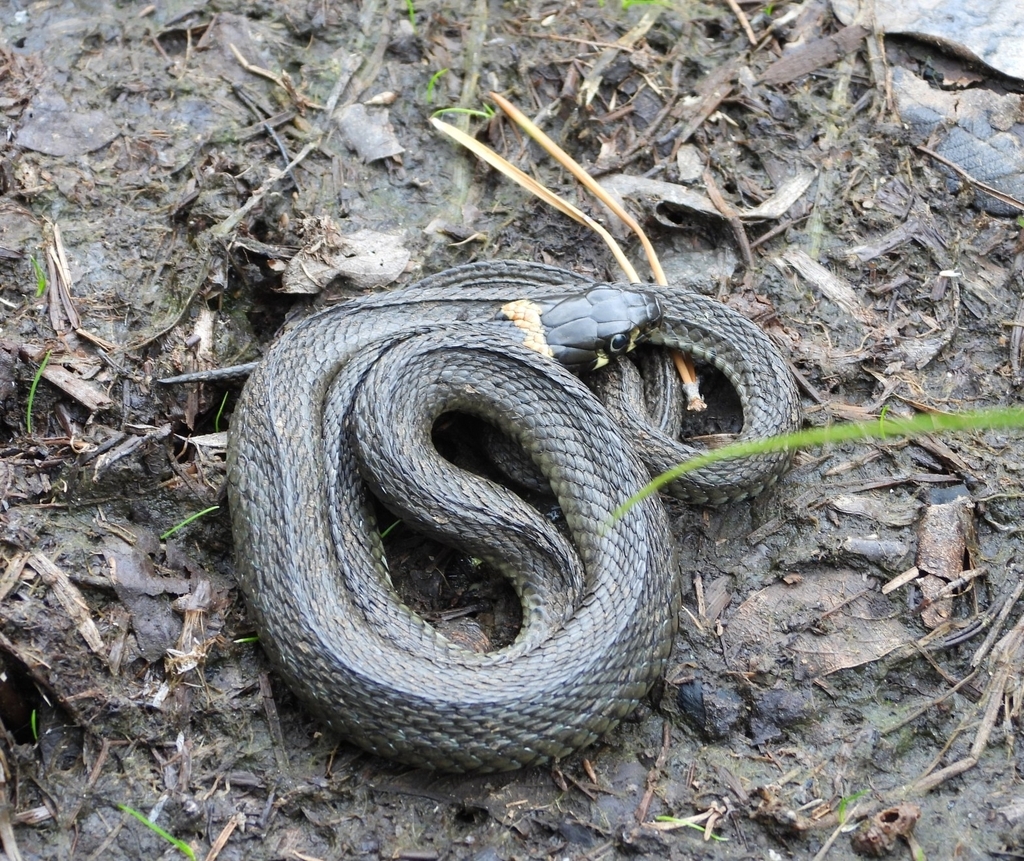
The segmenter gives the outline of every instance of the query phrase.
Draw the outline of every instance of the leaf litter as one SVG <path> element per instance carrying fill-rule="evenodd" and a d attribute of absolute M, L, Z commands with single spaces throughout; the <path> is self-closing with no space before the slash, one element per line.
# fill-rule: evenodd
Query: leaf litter
<path fill-rule="evenodd" d="M 955 117 L 998 152 L 1014 154 L 1001 101 L 1021 96 L 1015 78 L 991 84 L 988 73 L 926 43 L 877 39 L 819 2 L 746 11 L 582 4 L 576 7 L 415 4 L 414 16 L 371 0 L 362 4 L 180 10 L 149 8 L 132 17 L 101 3 L 89 19 L 64 7 L 30 7 L 4 27 L 0 105 L 9 127 L 0 172 L 0 345 L 3 409 L 0 642 L 6 681 L 28 712 L 4 712 L 3 771 L 13 827 L 0 829 L 7 857 L 133 857 L 167 847 L 116 809 L 126 803 L 213 857 L 693 857 L 705 833 L 647 826 L 663 815 L 704 826 L 717 858 L 746 857 L 753 845 L 796 857 L 851 857 L 845 827 L 911 821 L 904 796 L 922 809 L 912 834 L 930 856 L 1019 850 L 1021 839 L 1020 441 L 1006 433 L 882 443 L 800 455 L 793 473 L 760 499 L 717 511 L 672 506 L 689 580 L 684 625 L 664 694 L 602 743 L 551 771 L 484 780 L 423 775 L 370 759 L 325 734 L 269 671 L 233 586 L 230 532 L 224 512 L 194 521 L 163 545 L 157 536 L 220 499 L 223 450 L 206 445 L 224 392 L 205 385 L 182 395 L 156 390 L 151 380 L 192 360 L 222 365 L 257 357 L 281 326 L 359 288 L 317 275 L 318 291 L 299 298 L 280 295 L 283 262 L 306 244 L 296 225 L 329 214 L 344 236 L 374 230 L 409 251 L 399 281 L 477 257 L 530 257 L 607 278 L 615 269 L 600 242 L 480 168 L 429 131 L 426 83 L 444 67 L 437 97 L 476 109 L 486 89 L 501 89 L 592 172 L 654 180 L 637 209 L 668 273 L 705 273 L 699 287 L 748 310 L 784 345 L 805 388 L 808 423 L 1016 402 L 1020 362 L 1020 227 L 975 192 L 1012 174 L 1014 161 L 966 178 L 910 144 L 943 154 L 928 128 L 907 140 L 904 90 L 889 91 L 889 74 L 914 74 L 935 104 L 960 85 Z M 943 540 L 942 617 L 929 631 L 915 579 L 921 512 L 935 486 L 964 485 L 975 538 Z M 357 104 L 382 118 L 379 92 L 398 94 L 386 108 L 392 155 L 355 159 L 326 119 Z M 59 155 L 16 142 L 56 92 L 75 118 L 98 112 L 119 131 L 107 145 L 108 125 L 66 127 L 76 146 Z M 497 118 L 471 130 L 521 168 L 571 199 L 577 192 L 509 123 Z M 128 547 L 156 606 L 118 595 L 110 534 Z M 33 358 L 49 351 L 70 382 L 40 384 L 29 437 L 23 412 Z M 62 283 L 38 301 L 28 258 L 60 245 Z M 423 229 L 435 219 L 482 238 L 461 247 Z M 729 430 L 727 409 L 693 427 L 695 435 Z M 702 369 L 707 401 L 723 383 Z M 690 208 L 672 202 L 685 191 L 704 201 Z"/>

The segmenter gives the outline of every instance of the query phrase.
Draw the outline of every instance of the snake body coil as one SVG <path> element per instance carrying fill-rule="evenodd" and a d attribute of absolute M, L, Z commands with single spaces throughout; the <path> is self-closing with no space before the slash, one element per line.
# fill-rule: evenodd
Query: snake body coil
<path fill-rule="evenodd" d="M 591 279 L 543 265 L 509 262 L 460 266 L 400 290 L 354 301 L 309 318 L 279 340 L 248 381 L 233 420 L 227 467 L 239 580 L 268 653 L 296 693 L 334 730 L 370 751 L 409 763 L 449 771 L 500 771 L 562 757 L 596 739 L 628 714 L 663 671 L 671 647 L 680 599 L 673 538 L 658 500 L 644 500 L 609 527 L 614 508 L 648 481 L 649 472 L 608 412 L 575 376 L 521 344 L 523 332 L 495 315 L 505 302 L 595 287 Z M 488 562 L 511 580 L 523 600 L 523 626 L 515 643 L 482 656 L 449 642 L 399 601 L 391 587 L 365 474 L 381 501 L 417 528 Z M 744 437 L 790 431 L 798 418 L 796 393 L 786 367 L 762 332 L 738 315 L 703 297 L 656 288 L 667 315 L 657 339 L 718 363 L 740 393 L 745 415 Z M 449 465 L 429 444 L 436 417 L 451 411 L 478 415 L 518 442 L 547 478 L 565 515 L 571 544 L 514 493 Z M 755 491 L 784 471 L 789 459 L 776 455 L 739 473 L 675 489 L 713 502 Z"/>

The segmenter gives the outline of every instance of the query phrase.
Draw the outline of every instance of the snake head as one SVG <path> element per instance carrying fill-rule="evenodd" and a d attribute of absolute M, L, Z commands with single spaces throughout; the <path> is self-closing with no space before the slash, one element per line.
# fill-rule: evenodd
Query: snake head
<path fill-rule="evenodd" d="M 636 287 L 603 285 L 576 294 L 533 300 L 538 312 L 540 328 L 546 348 L 541 350 L 576 374 L 598 368 L 642 343 L 662 320 L 662 309 L 656 295 Z"/>

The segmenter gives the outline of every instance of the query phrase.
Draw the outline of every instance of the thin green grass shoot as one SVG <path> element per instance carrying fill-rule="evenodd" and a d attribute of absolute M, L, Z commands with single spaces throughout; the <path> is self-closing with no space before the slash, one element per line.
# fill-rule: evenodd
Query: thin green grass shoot
<path fill-rule="evenodd" d="M 655 822 L 664 823 L 680 827 L 690 828 L 705 834 L 705 827 L 698 822 L 691 821 L 668 815 L 660 815 L 655 817 Z M 713 841 L 720 842 L 729 842 L 729 838 L 711 832 L 708 837 Z"/>
<path fill-rule="evenodd" d="M 39 741 L 38 711 L 37 709 L 32 709 L 30 716 L 30 727 L 33 739 L 36 743 Z"/>
<path fill-rule="evenodd" d="M 190 845 L 172 835 L 148 819 L 144 814 L 133 808 L 127 805 L 118 803 L 116 806 L 121 810 L 131 815 L 151 830 L 176 848 L 192 861 L 195 861 L 195 854 Z"/>
<path fill-rule="evenodd" d="M 30 260 L 36 280 L 36 289 L 35 298 L 41 298 L 45 293 L 47 286 L 47 278 L 41 266 L 35 256 L 31 256 Z"/>
<path fill-rule="evenodd" d="M 441 77 L 448 72 L 448 68 L 443 68 L 432 75 L 428 82 L 426 93 L 426 103 L 429 104 L 433 103 L 436 86 Z"/>
<path fill-rule="evenodd" d="M 495 110 L 485 103 L 482 110 L 452 107 L 453 108 L 443 108 L 436 111 L 431 114 L 432 117 L 437 117 L 446 114 L 461 114 L 482 119 L 489 120 L 495 115 Z"/>
<path fill-rule="evenodd" d="M 48 350 L 45 355 L 34 377 L 30 388 L 26 406 L 26 428 L 28 436 L 32 436 L 32 414 L 35 396 L 39 382 L 46 368 L 51 356 L 52 350 Z"/>
<path fill-rule="evenodd" d="M 220 433 L 220 421 L 228 400 L 229 392 L 225 392 L 214 419 L 214 426 L 215 432 Z"/>
<path fill-rule="evenodd" d="M 622 0 L 621 7 L 623 10 L 627 10 L 635 6 L 660 6 L 668 8 L 672 8 L 672 4 L 666 0 Z"/>
<path fill-rule="evenodd" d="M 868 794 L 868 790 L 864 789 L 857 792 L 852 795 L 843 797 L 840 801 L 837 810 L 837 815 L 840 825 L 845 825 L 847 816 L 851 805 L 855 804 L 858 800 Z"/>
<path fill-rule="evenodd" d="M 766 439 L 736 443 L 697 456 L 659 475 L 615 509 L 610 519 L 613 523 L 621 518 L 637 503 L 649 497 L 685 474 L 720 461 L 761 454 L 790 451 L 854 441 L 875 439 L 892 440 L 932 433 L 964 432 L 1024 428 L 1024 408 L 1008 408 L 1004 407 L 972 411 L 956 414 L 921 414 L 908 419 L 890 418 L 885 414 L 875 421 L 838 424 L 826 427 L 814 428 Z"/>
<path fill-rule="evenodd" d="M 405 0 L 406 3 L 407 13 L 409 20 L 414 32 L 416 31 L 415 8 L 413 0 Z"/>
<path fill-rule="evenodd" d="M 214 505 L 190 515 L 169 529 L 164 533 L 160 535 L 160 541 L 165 540 L 178 531 L 191 523 L 201 517 L 212 512 L 219 511 L 220 505 Z"/>

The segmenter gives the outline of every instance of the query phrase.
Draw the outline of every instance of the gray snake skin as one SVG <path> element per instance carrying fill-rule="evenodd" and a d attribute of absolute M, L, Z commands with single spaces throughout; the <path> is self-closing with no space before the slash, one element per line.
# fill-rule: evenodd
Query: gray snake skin
<path fill-rule="evenodd" d="M 310 317 L 280 339 L 248 380 L 232 421 L 228 458 L 228 485 L 239 581 L 268 654 L 296 694 L 336 732 L 367 750 L 406 763 L 446 771 L 501 771 L 558 759 L 596 740 L 631 712 L 663 671 L 671 649 L 681 599 L 674 538 L 659 500 L 648 498 L 612 524 L 612 510 L 665 466 L 683 459 L 666 433 L 649 432 L 650 452 L 632 442 L 578 378 L 519 343 L 521 332 L 493 315 L 506 301 L 594 287 L 592 280 L 551 266 L 496 261 L 453 268 L 400 290 L 359 299 Z M 523 601 L 523 625 L 516 642 L 498 651 L 479 655 L 450 642 L 400 602 L 391 586 L 367 481 L 368 470 L 377 497 L 416 528 L 481 559 L 510 579 Z M 766 336 L 745 318 L 698 294 L 644 285 L 661 300 L 666 318 L 652 340 L 688 351 L 719 366 L 737 389 L 744 409 L 743 439 L 788 432 L 799 423 L 798 397 L 787 366 Z M 453 467 L 428 444 L 435 418 L 448 410 L 476 414 L 519 442 L 546 477 L 564 512 L 571 542 L 512 491 Z M 678 482 L 673 491 L 698 501 L 719 502 L 755 493 L 787 469 L 789 458 L 783 454 L 724 465 L 724 472 Z"/>

